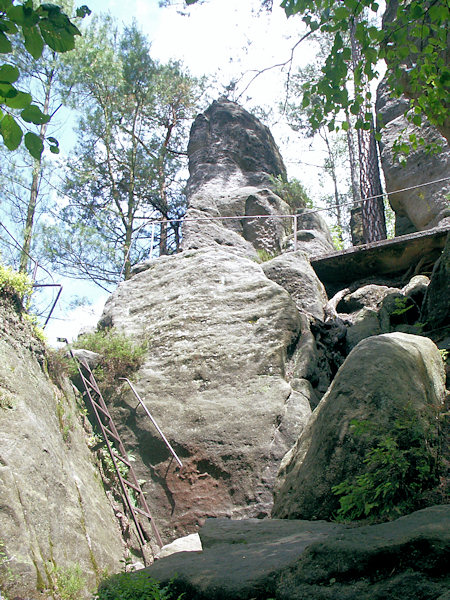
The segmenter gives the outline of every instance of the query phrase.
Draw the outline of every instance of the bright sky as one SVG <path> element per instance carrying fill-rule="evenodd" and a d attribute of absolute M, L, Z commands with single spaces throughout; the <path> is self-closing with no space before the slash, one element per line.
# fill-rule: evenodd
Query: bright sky
<path fill-rule="evenodd" d="M 176 0 L 176 5 L 168 8 L 160 8 L 157 0 L 85 0 L 93 14 L 109 12 L 124 26 L 129 25 L 133 18 L 152 43 L 152 57 L 164 62 L 174 59 L 181 60 L 193 75 L 215 74 L 222 85 L 226 85 L 233 79 L 245 74 L 237 88 L 239 96 L 257 71 L 288 60 L 292 47 L 301 34 L 301 21 L 297 18 L 288 19 L 276 0 L 271 14 L 259 13 L 260 0 L 208 0 L 203 4 L 194 5 L 185 11 L 183 0 Z M 79 308 L 64 315 L 60 309 L 54 313 L 57 319 L 51 321 L 46 329 L 46 335 L 52 344 L 58 336 L 70 339 L 77 335 L 81 326 L 95 326 L 107 296 L 95 286 L 72 280 L 65 280 L 63 293 L 66 304 L 72 295 L 89 296 L 95 303 L 89 310 Z M 300 156 L 305 163 L 318 163 L 317 152 L 310 153 L 309 142 L 303 141 L 284 124 L 273 119 L 268 124 L 279 146 L 291 176 L 297 177 L 307 184 L 309 179 L 317 183 L 317 169 L 299 165 Z M 284 75 L 279 68 L 271 70 L 257 78 L 238 100 L 249 111 L 256 106 L 273 106 L 284 100 Z M 305 43 L 297 49 L 295 56 L 296 64 L 304 64 L 313 59 L 313 48 Z M 218 95 L 214 89 L 213 96 Z"/>

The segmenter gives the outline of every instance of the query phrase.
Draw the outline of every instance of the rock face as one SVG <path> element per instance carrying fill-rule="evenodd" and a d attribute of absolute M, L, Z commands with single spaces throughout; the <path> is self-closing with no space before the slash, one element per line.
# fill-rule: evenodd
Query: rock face
<path fill-rule="evenodd" d="M 278 477 L 275 493 L 273 516 L 281 518 L 330 519 L 340 506 L 331 488 L 349 477 L 364 472 L 366 467 L 362 461 L 365 453 L 378 431 L 391 432 L 395 419 L 405 410 L 414 411 L 418 422 L 431 417 L 424 408 L 441 406 L 444 396 L 445 374 L 438 350 L 430 339 L 401 333 L 393 333 L 368 338 L 359 343 L 347 358 L 296 444 L 284 458 Z M 351 435 L 350 424 L 351 419 L 372 423 L 375 427 L 372 434 L 358 439 Z"/>
<path fill-rule="evenodd" d="M 419 231 L 437 226 L 450 226 L 450 180 L 443 181 L 393 194 L 391 192 L 441 179 L 447 177 L 450 170 L 450 149 L 447 142 L 435 128 L 428 124 L 419 128 L 408 122 L 404 115 L 409 103 L 405 98 L 392 99 L 386 86 L 383 82 L 378 89 L 376 108 L 378 117 L 385 127 L 381 130 L 381 160 L 390 203 L 396 214 L 396 235 L 401 235 L 415 231 Z M 426 144 L 440 144 L 443 150 L 433 154 L 426 153 L 425 145 L 418 145 L 417 149 L 410 152 L 403 166 L 394 155 L 394 143 L 401 136 L 408 141 L 410 135 L 424 138 Z"/>
<path fill-rule="evenodd" d="M 301 521 L 259 520 L 233 521 L 220 519 L 208 520 L 200 533 L 204 552 L 180 553 L 158 561 L 147 569 L 130 575 L 130 579 L 147 575 L 166 583 L 173 579 L 174 590 L 178 593 L 184 592 L 184 600 L 249 600 L 253 598 L 275 598 L 279 600 L 297 600 L 305 598 L 316 600 L 371 600 L 389 598 L 408 600 L 444 598 L 449 582 L 447 563 L 450 546 L 450 507 L 438 506 L 419 511 L 390 523 L 352 528 L 321 521 Z"/>
<path fill-rule="evenodd" d="M 427 290 L 422 308 L 421 320 L 426 324 L 426 330 L 433 330 L 450 325 L 450 304 L 449 300 L 450 296 L 450 232 L 447 237 L 445 248 L 441 256 L 435 264 L 431 278 L 430 284 Z"/>
<path fill-rule="evenodd" d="M 110 504 L 105 495 L 101 481 L 86 443 L 86 436 L 80 423 L 73 393 L 68 387 L 64 392 L 52 383 L 43 367 L 45 360 L 42 346 L 33 338 L 27 325 L 13 309 L 5 297 L 0 297 L 0 534 L 13 576 L 9 581 L 4 570 L 0 568 L 0 590 L 10 598 L 19 595 L 28 599 L 42 598 L 42 592 L 52 589 L 55 568 L 64 570 L 79 565 L 86 580 L 85 591 L 79 590 L 79 597 L 89 597 L 88 592 L 97 583 L 103 569 L 118 570 L 124 549 L 120 532 Z"/>
<path fill-rule="evenodd" d="M 169 538 L 193 531 L 206 516 L 261 517 L 270 514 L 272 502 L 271 490 L 281 458 L 298 437 L 310 415 L 310 408 L 306 394 L 293 391 L 285 378 L 285 366 L 300 333 L 301 317 L 293 301 L 284 289 L 267 278 L 259 265 L 252 261 L 221 250 L 205 248 L 160 259 L 119 287 L 107 302 L 102 323 L 148 342 L 148 354 L 144 364 L 134 378 L 135 386 L 184 464 L 181 470 L 176 469 L 152 425 L 135 409 L 136 403 L 131 394 L 118 399 L 112 410 L 122 427 L 121 431 L 127 450 L 136 455 L 138 478 L 147 480 L 145 486 L 158 525 Z"/>
<path fill-rule="evenodd" d="M 321 215 L 308 209 L 299 209 L 297 219 L 297 249 L 306 253 L 309 257 L 332 253 L 335 250 L 329 229 L 325 221 Z M 283 249 L 286 251 L 291 251 L 295 248 L 292 234 L 284 240 Z"/>
<path fill-rule="evenodd" d="M 289 206 L 271 190 L 270 176 L 287 175 L 281 156 L 270 132 L 260 121 L 235 103 L 222 98 L 213 103 L 205 112 L 197 117 L 192 127 L 188 149 L 190 178 L 187 185 L 187 193 L 189 206 L 183 228 L 183 249 L 201 248 L 206 246 L 223 247 L 231 252 L 248 257 L 256 257 L 256 249 L 264 250 L 270 254 L 278 253 L 281 249 L 281 243 L 291 225 L 291 219 L 250 219 L 256 215 L 289 215 Z M 208 217 L 230 217 L 243 216 L 251 218 L 208 221 Z M 204 219 L 197 222 L 191 219 Z"/>
<path fill-rule="evenodd" d="M 266 276 L 280 285 L 288 292 L 299 310 L 318 319 L 324 320 L 324 307 L 327 302 L 327 296 L 324 288 L 311 266 L 306 254 L 300 251 L 283 254 L 261 265 Z"/>

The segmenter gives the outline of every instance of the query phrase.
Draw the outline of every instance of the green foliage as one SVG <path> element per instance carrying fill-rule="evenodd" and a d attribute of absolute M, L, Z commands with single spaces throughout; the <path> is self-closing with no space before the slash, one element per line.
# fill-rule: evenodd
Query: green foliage
<path fill-rule="evenodd" d="M 130 574 L 128 573 L 120 573 L 104 580 L 100 585 L 94 600 L 182 600 L 183 594 L 176 596 L 171 591 L 171 585 L 162 588 L 159 583 L 145 574 L 141 573 Z"/>
<path fill-rule="evenodd" d="M 50 572 L 50 575 L 53 581 L 53 597 L 57 600 L 79 600 L 81 593 L 85 587 L 87 582 L 81 566 L 77 563 L 66 568 L 54 566 Z"/>
<path fill-rule="evenodd" d="M 93 372 L 101 390 L 107 392 L 117 387 L 119 377 L 128 377 L 142 365 L 147 348 L 146 342 L 132 340 L 124 334 L 116 332 L 114 329 L 109 329 L 81 335 L 73 345 L 74 348 L 83 348 L 101 354 L 102 358 L 100 364 L 94 368 Z M 74 374 L 74 367 L 72 367 L 72 374 Z"/>
<path fill-rule="evenodd" d="M 276 254 L 273 254 L 264 249 L 258 249 L 256 250 L 258 257 L 260 263 L 266 262 L 275 258 Z"/>
<path fill-rule="evenodd" d="M 16 296 L 22 300 L 32 292 L 32 282 L 29 276 L 23 273 L 16 272 L 9 267 L 4 266 L 0 263 L 0 294 L 7 294 Z"/>
<path fill-rule="evenodd" d="M 399 298 L 398 297 L 394 300 L 396 308 L 390 313 L 393 315 L 397 315 L 399 316 L 405 314 L 415 306 L 414 302 L 408 297 Z"/>
<path fill-rule="evenodd" d="M 56 412 L 58 420 L 60 430 L 64 441 L 68 444 L 70 441 L 70 431 L 73 429 L 72 416 L 71 412 L 66 412 L 63 399 L 58 399 L 56 406 Z"/>
<path fill-rule="evenodd" d="M 353 478 L 349 478 L 332 488 L 333 493 L 339 497 L 340 507 L 336 516 L 338 521 L 365 519 L 374 520 L 389 520 L 417 509 L 425 492 L 433 488 L 438 484 L 441 465 L 440 447 L 441 441 L 441 433 L 438 419 L 430 419 L 426 424 L 410 411 L 407 410 L 396 420 L 390 432 L 379 433 L 374 423 L 352 421 L 352 431 L 355 438 L 370 435 L 372 442 L 364 457 L 365 471 Z"/>
<path fill-rule="evenodd" d="M 440 349 L 439 351 L 441 355 L 443 362 L 446 363 L 449 359 L 450 353 L 448 350 L 444 349 Z"/>
<path fill-rule="evenodd" d="M 344 248 L 343 235 L 342 227 L 338 225 L 334 225 L 330 227 L 330 230 L 333 242 L 334 248 L 337 250 L 343 250 Z"/>
<path fill-rule="evenodd" d="M 332 0 L 283 0 L 282 5 L 288 17 L 299 13 L 311 33 L 317 31 L 333 35 L 332 48 L 322 68 L 322 75 L 314 82 L 304 86 L 303 104 L 306 109 L 314 98 L 322 98 L 321 102 L 313 106 L 311 123 L 316 130 L 326 121 L 330 130 L 340 126 L 337 122 L 338 113 L 343 109 L 358 117 L 357 127 L 370 129 L 370 107 L 371 96 L 365 85 L 365 81 L 371 81 L 378 77 L 377 63 L 384 58 L 388 67 L 387 76 L 390 89 L 396 94 L 406 93 L 412 100 L 410 115 L 412 123 L 420 125 L 423 114 L 435 125 L 444 125 L 448 114 L 448 90 L 450 82 L 450 68 L 446 61 L 448 24 L 450 12 L 449 4 L 444 0 L 427 3 L 416 0 L 400 0 L 391 20 L 381 29 L 372 24 L 370 16 L 378 13 L 379 4 L 373 0 L 343 0 L 337 3 Z M 355 21 L 355 37 L 361 49 L 361 58 L 352 64 L 352 51 L 348 38 L 349 25 Z M 349 92 L 348 81 L 353 83 L 353 92 Z M 341 124 L 343 130 L 348 126 Z M 360 117 L 366 111 L 366 117 Z"/>
<path fill-rule="evenodd" d="M 280 174 L 278 177 L 270 176 L 271 183 L 274 193 L 278 195 L 288 204 L 291 209 L 292 214 L 296 214 L 298 210 L 307 207 L 312 207 L 312 202 L 300 181 L 294 178 L 289 181 L 285 180 Z"/>
<path fill-rule="evenodd" d="M 13 0 L 0 0 L 0 53 L 5 54 L 8 60 L 13 52 L 13 44 L 18 41 L 22 41 L 30 59 L 39 59 L 46 45 L 55 52 L 63 53 L 75 48 L 75 37 L 82 34 L 58 5 L 45 3 L 35 7 L 32 0 L 28 0 L 18 3 Z M 26 148 L 35 159 L 40 160 L 44 146 L 42 139 L 33 132 L 27 132 L 24 138 L 22 129 L 18 122 L 40 125 L 50 121 L 50 116 L 46 114 L 34 103 L 30 93 L 21 91 L 14 85 L 19 81 L 21 74 L 16 66 L 4 62 L 0 67 L 0 134 L 7 149 L 11 151 L 19 147 L 23 138 Z M 76 17 L 83 17 L 91 12 L 84 6 L 77 10 Z M 50 147 L 56 149 L 58 144 L 49 139 Z"/>
<path fill-rule="evenodd" d="M 2 539 L 0 539 L 0 594 L 7 585 L 15 580 L 15 576 L 12 571 L 10 565 L 11 558 L 7 554 L 5 549 L 5 545 Z"/>
<path fill-rule="evenodd" d="M 44 330 L 39 326 L 38 321 L 36 316 L 31 314 L 25 313 L 24 318 L 31 326 L 33 334 L 38 340 L 44 344 L 47 342 L 45 335 Z"/>

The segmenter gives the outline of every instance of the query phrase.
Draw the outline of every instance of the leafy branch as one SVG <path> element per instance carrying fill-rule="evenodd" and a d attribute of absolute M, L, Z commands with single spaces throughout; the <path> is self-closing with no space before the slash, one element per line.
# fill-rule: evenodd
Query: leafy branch
<path fill-rule="evenodd" d="M 22 41 L 27 52 L 35 60 L 40 58 L 46 46 L 58 53 L 70 51 L 75 47 L 75 38 L 81 34 L 77 27 L 73 24 L 68 16 L 57 5 L 46 3 L 34 8 L 33 1 L 29 0 L 16 5 L 14 0 L 0 0 L 0 53 L 11 57 L 14 41 Z M 7 149 L 13 151 L 24 141 L 25 146 L 33 158 L 40 160 L 44 147 L 42 137 L 30 131 L 23 132 L 24 123 L 42 126 L 50 121 L 51 116 L 43 112 L 33 101 L 32 95 L 17 88 L 16 85 L 22 75 L 17 67 L 5 62 L 0 67 L 0 134 Z M 59 153 L 58 141 L 50 136 L 47 140 L 52 153 Z M 87 6 L 82 6 L 76 10 L 76 17 L 82 18 L 91 12 Z"/>

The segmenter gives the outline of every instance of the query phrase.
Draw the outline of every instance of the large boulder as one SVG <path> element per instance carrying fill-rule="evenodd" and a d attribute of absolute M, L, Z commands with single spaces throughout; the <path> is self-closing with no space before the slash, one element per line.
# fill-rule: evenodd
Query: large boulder
<path fill-rule="evenodd" d="M 401 331 L 409 333 L 417 333 L 423 327 L 418 323 L 422 304 L 428 286 L 430 282 L 428 277 L 421 275 L 412 277 L 410 281 L 402 288 L 379 284 L 365 284 L 353 291 L 348 290 L 337 304 L 338 315 L 347 326 L 346 339 L 346 347 L 347 353 L 362 340 L 371 336 L 397 331 Z"/>
<path fill-rule="evenodd" d="M 68 385 L 56 386 L 46 373 L 44 348 L 32 335 L 30 326 L 10 305 L 7 299 L 0 297 L 0 540 L 4 545 L 0 550 L 0 597 L 2 592 L 10 597 L 42 598 L 46 591 L 53 597 L 53 587 L 58 575 L 68 578 L 77 566 L 85 580 L 84 589 L 78 590 L 78 598 L 88 598 L 102 571 L 120 569 L 124 548 L 120 530 L 86 441 L 87 435 L 80 420 L 80 410 Z M 11 569 L 12 577 L 8 579 L 6 567 Z M 2 553 L 6 556 L 4 564 Z"/>
<path fill-rule="evenodd" d="M 205 246 L 224 247 L 231 252 L 252 258 L 256 257 L 256 248 L 274 254 L 281 250 L 281 244 L 291 224 L 290 219 L 282 218 L 252 219 L 256 215 L 289 215 L 289 207 L 280 197 L 273 193 L 270 176 L 286 176 L 285 166 L 271 133 L 259 120 L 234 102 L 221 98 L 196 118 L 191 129 L 188 151 L 190 177 L 187 184 L 188 209 L 183 228 L 183 249 L 201 248 Z"/>
<path fill-rule="evenodd" d="M 359 343 L 348 356 L 296 444 L 284 458 L 278 477 L 275 493 L 273 516 L 283 518 L 330 519 L 340 506 L 337 497 L 332 491 L 333 487 L 349 478 L 365 472 L 364 456 L 381 430 L 386 436 L 406 411 L 411 419 L 431 427 L 435 424 L 434 410 L 441 406 L 444 396 L 445 373 L 439 351 L 432 341 L 427 338 L 401 333 L 391 333 L 368 338 Z M 352 434 L 351 424 L 353 420 L 369 423 L 368 434 L 358 438 Z"/>
<path fill-rule="evenodd" d="M 306 253 L 310 257 L 316 257 L 334 252 L 335 250 L 332 238 L 327 224 L 323 217 L 316 211 L 304 208 L 297 211 L 297 232 L 296 236 L 297 240 L 295 244 L 293 234 L 287 236 L 283 243 L 283 249 L 288 251 L 295 250 L 300 250 Z"/>
<path fill-rule="evenodd" d="M 450 206 L 448 198 L 450 193 L 450 180 L 446 179 L 450 169 L 450 149 L 446 140 L 433 126 L 428 123 L 418 127 L 409 122 L 404 115 L 408 107 L 408 100 L 392 98 L 385 83 L 381 83 L 378 89 L 376 108 L 378 117 L 383 125 L 381 132 L 381 159 L 389 201 L 396 215 L 396 235 L 401 235 L 415 231 L 419 231 L 438 226 L 450 226 Z M 404 163 L 400 162 L 395 154 L 395 143 L 399 137 L 408 141 L 411 136 L 424 139 L 425 143 L 410 151 Z M 443 150 L 433 153 L 427 152 L 427 145 L 439 144 Z M 412 184 L 419 187 L 411 189 Z"/>
<path fill-rule="evenodd" d="M 267 277 L 282 286 L 291 296 L 299 310 L 312 316 L 319 319 L 324 319 L 324 308 L 328 301 L 324 286 L 320 281 L 312 268 L 307 256 L 303 251 L 286 253 L 266 262 L 262 266 L 263 270 Z"/>
<path fill-rule="evenodd" d="M 257 598 L 273 598 L 277 600 L 297 600 L 305 598 L 316 600 L 379 600 L 387 598 L 410 600 L 443 599 L 450 582 L 447 565 L 450 546 L 450 508 L 446 506 L 435 506 L 414 513 L 389 523 L 355 528 L 322 521 L 268 520 L 239 520 L 209 519 L 200 532 L 204 552 L 176 554 L 158 561 L 148 568 L 129 575 L 128 589 L 133 587 L 133 578 L 153 577 L 165 584 L 171 581 L 173 592 L 182 593 L 185 600 L 249 600 Z"/>
<path fill-rule="evenodd" d="M 272 503 L 272 486 L 282 457 L 299 435 L 310 415 L 309 401 L 304 393 L 293 391 L 285 377 L 286 363 L 300 332 L 300 315 L 293 301 L 284 289 L 267 278 L 259 265 L 252 261 L 221 250 L 206 248 L 156 260 L 145 270 L 120 285 L 107 302 L 101 324 L 112 326 L 130 336 L 148 342 L 148 350 L 143 367 L 133 376 L 135 386 L 184 464 L 180 471 L 171 461 L 168 452 L 152 425 L 136 407 L 136 401 L 130 393 L 116 399 L 112 410 L 127 448 L 136 458 L 135 467 L 147 493 L 157 523 L 167 540 L 191 532 L 208 516 L 256 517 L 270 514 Z"/>

